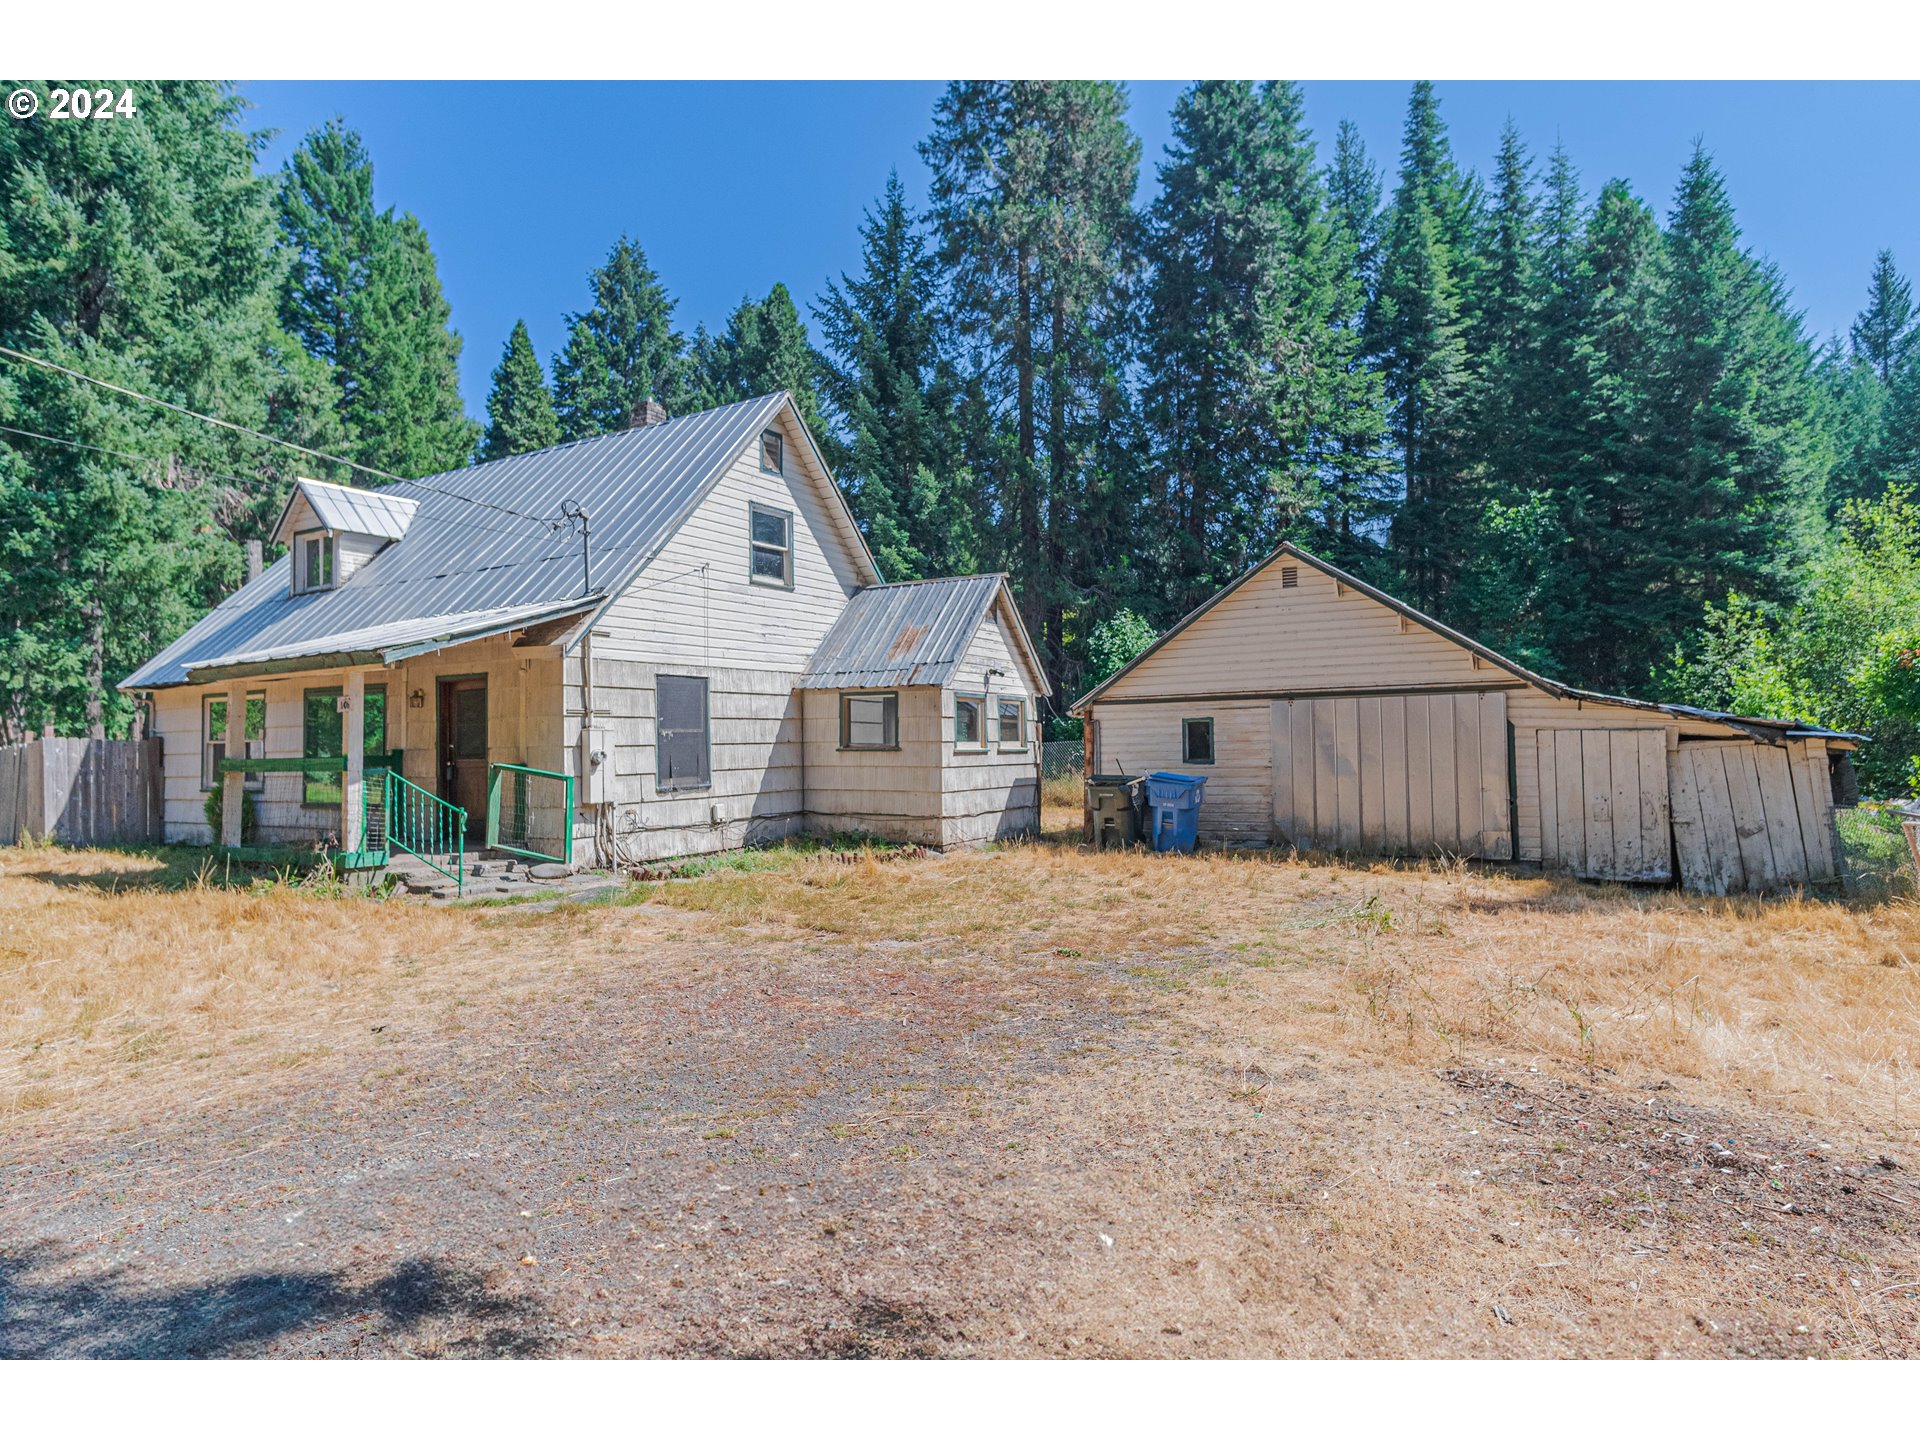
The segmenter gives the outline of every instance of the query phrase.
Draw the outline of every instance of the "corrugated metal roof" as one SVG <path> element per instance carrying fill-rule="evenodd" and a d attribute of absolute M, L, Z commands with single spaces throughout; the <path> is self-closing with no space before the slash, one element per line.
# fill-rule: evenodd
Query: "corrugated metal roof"
<path fill-rule="evenodd" d="M 1002 575 L 990 574 L 876 586 L 857 592 L 818 647 L 798 684 L 799 688 L 833 689 L 945 684 L 951 679 L 981 622 L 1005 583 Z"/>
<path fill-rule="evenodd" d="M 190 683 L 203 683 L 246 672 L 267 663 L 340 656 L 344 663 L 386 663 L 450 644 L 496 634 L 541 620 L 580 613 L 598 604 L 598 595 L 559 602 L 549 602 L 398 621 L 359 630 L 326 635 L 262 650 L 237 652 L 194 663 L 187 668 Z"/>
<path fill-rule="evenodd" d="M 285 531 L 295 498 L 304 498 L 324 528 L 397 540 L 404 536 L 420 503 L 392 491 L 350 487 L 304 478 L 298 480 L 271 538 L 276 543 L 289 543 L 293 536 Z"/>
<path fill-rule="evenodd" d="M 474 499 L 532 516 L 556 515 L 563 500 L 577 501 L 591 513 L 592 590 L 614 596 L 632 582 L 726 468 L 788 401 L 782 392 L 648 426 L 475 466 L 373 492 L 418 504 L 403 539 L 387 546 L 334 590 L 293 595 L 285 555 L 122 682 L 122 689 L 145 689 L 187 683 L 188 668 L 236 653 L 288 653 L 290 647 L 400 622 L 577 598 L 583 591 L 580 539 L 568 530 L 468 502 Z"/>

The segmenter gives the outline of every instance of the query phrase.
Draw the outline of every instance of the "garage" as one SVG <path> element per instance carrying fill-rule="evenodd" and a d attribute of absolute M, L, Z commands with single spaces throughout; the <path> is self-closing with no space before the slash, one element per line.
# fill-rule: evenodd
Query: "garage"
<path fill-rule="evenodd" d="M 1785 719 L 1740 716 L 1588 691 L 1540 675 L 1289 543 L 1234 581 L 1069 708 L 1086 722 L 1087 773 L 1142 774 L 1160 769 L 1209 777 L 1197 827 L 1202 845 L 1516 861 L 1596 881 L 1682 885 L 1711 893 L 1754 892 L 1837 882 L 1835 807 L 1853 803 L 1850 752 L 1866 738 Z"/>

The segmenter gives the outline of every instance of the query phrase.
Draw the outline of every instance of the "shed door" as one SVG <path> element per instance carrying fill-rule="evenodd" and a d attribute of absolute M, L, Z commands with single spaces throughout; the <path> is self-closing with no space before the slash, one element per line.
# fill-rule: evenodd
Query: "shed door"
<path fill-rule="evenodd" d="M 1738 891 L 1761 891 L 1835 878 L 1826 767 L 1814 763 L 1805 742 L 1773 747 L 1743 740 L 1726 742 L 1682 742 L 1671 758 L 1674 835 L 1685 887 L 1720 894 Z"/>
<path fill-rule="evenodd" d="M 1648 882 L 1671 880 L 1670 808 L 1665 730 L 1658 728 L 1542 730 L 1537 732 L 1543 865 L 1593 879 Z"/>
<path fill-rule="evenodd" d="M 1276 841 L 1310 848 L 1387 853 L 1444 853 L 1505 860 L 1513 855 L 1509 801 L 1509 744 L 1505 694 L 1487 692 L 1444 695 L 1399 695 L 1277 701 L 1272 708 L 1274 831 Z"/>

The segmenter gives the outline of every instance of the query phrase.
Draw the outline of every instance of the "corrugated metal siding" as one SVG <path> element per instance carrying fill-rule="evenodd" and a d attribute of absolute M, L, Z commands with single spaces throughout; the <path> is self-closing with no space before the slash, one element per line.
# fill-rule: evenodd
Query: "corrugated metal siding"
<path fill-rule="evenodd" d="M 815 652 L 798 686 L 804 689 L 862 688 L 945 684 L 960 663 L 982 619 L 1004 582 L 1000 575 L 992 574 L 870 587 L 854 596 Z"/>
<path fill-rule="evenodd" d="M 555 515 L 564 500 L 578 501 L 591 515 L 594 591 L 611 594 L 626 587 L 675 530 L 691 506 L 785 403 L 784 395 L 770 395 L 670 421 L 387 487 L 387 493 L 419 503 L 404 538 L 386 547 L 336 590 L 293 596 L 285 556 L 122 682 L 123 689 L 183 684 L 188 666 L 232 653 L 268 651 L 400 621 L 562 600 L 582 593 L 580 540 L 571 531 L 464 501 L 474 500 L 535 516 Z"/>

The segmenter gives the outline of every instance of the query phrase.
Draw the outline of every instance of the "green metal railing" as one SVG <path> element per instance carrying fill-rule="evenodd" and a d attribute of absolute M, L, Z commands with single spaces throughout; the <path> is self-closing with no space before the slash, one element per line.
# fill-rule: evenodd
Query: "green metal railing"
<path fill-rule="evenodd" d="M 534 859 L 571 864 L 574 779 L 568 774 L 513 764 L 489 765 L 486 841 L 488 847 Z"/>
<path fill-rule="evenodd" d="M 363 791 L 363 846 L 368 850 L 402 849 L 455 882 L 457 893 L 463 893 L 466 812 L 391 770 L 368 775 Z M 377 815 L 368 801 L 377 787 L 379 791 Z M 445 863 L 451 857 L 452 869 Z M 379 843 L 375 844 L 376 825 Z"/>

